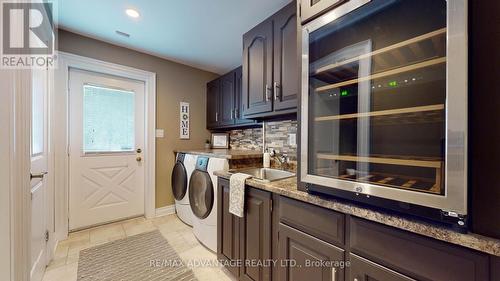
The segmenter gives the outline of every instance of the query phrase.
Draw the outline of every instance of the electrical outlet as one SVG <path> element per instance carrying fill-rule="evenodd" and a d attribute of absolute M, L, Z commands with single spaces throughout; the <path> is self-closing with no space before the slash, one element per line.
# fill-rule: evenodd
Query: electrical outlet
<path fill-rule="evenodd" d="M 288 140 L 288 144 L 291 146 L 296 146 L 296 135 L 294 132 L 293 134 L 289 134 Z"/>
<path fill-rule="evenodd" d="M 163 138 L 164 136 L 164 130 L 162 129 L 156 129 L 156 138 Z"/>

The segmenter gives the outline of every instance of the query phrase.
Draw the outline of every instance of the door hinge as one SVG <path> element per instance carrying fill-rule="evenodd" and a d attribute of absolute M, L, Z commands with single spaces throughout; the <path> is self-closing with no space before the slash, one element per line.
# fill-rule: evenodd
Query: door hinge
<path fill-rule="evenodd" d="M 45 242 L 48 242 L 50 237 L 49 231 L 47 230 L 46 229 L 45 236 Z"/>

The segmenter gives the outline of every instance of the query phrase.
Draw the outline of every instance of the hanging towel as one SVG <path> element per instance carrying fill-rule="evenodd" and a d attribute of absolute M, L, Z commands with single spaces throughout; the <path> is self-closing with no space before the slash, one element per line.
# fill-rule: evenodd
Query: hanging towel
<path fill-rule="evenodd" d="M 239 217 L 243 217 L 244 215 L 245 188 L 245 183 L 246 179 L 250 178 L 250 175 L 239 173 L 231 175 L 230 180 L 229 208 L 229 212 Z"/>

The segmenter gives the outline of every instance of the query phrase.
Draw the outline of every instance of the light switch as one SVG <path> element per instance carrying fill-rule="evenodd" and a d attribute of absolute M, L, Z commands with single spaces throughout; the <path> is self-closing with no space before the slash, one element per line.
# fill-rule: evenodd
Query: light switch
<path fill-rule="evenodd" d="M 289 133 L 288 142 L 291 147 L 292 146 L 296 146 L 296 134 L 294 133 L 290 134 Z"/>
<path fill-rule="evenodd" d="M 164 136 L 164 130 L 162 129 L 156 129 L 156 138 L 163 138 Z"/>

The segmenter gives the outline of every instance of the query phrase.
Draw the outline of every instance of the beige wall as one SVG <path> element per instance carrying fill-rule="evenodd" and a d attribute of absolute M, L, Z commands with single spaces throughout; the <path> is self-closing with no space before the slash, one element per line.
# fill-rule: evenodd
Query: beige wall
<path fill-rule="evenodd" d="M 128 49 L 79 35 L 59 29 L 58 46 L 59 50 L 79 55 L 128 66 L 154 72 L 157 76 L 157 128 L 165 130 L 165 138 L 157 138 L 156 155 L 156 208 L 162 207 L 174 203 L 171 187 L 171 173 L 175 159 L 173 149 L 184 149 L 203 148 L 205 138 L 209 138 L 209 133 L 206 129 L 206 83 L 219 75 L 205 71 Z M 190 102 L 191 117 L 190 140 L 179 140 L 179 105 L 180 101 Z"/>

